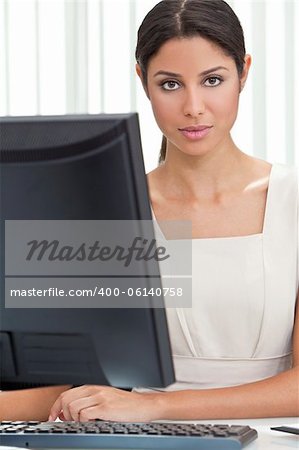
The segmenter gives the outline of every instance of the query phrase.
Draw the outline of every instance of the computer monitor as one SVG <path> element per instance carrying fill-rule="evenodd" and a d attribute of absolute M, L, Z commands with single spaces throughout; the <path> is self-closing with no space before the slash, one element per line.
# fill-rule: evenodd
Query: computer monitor
<path fill-rule="evenodd" d="M 165 309 L 151 307 L 152 296 L 148 298 L 148 307 L 136 308 L 50 308 L 9 308 L 5 302 L 5 284 L 12 280 L 5 272 L 5 222 L 10 221 L 46 221 L 151 220 L 151 213 L 141 147 L 138 119 L 137 113 L 129 114 L 15 117 L 2 118 L 0 122 L 1 170 L 1 250 L 0 338 L 1 378 L 0 390 L 13 389 L 46 385 L 69 384 L 104 384 L 124 388 L 136 386 L 166 386 L 174 382 L 174 375 Z M 143 279 L 146 286 L 159 285 L 160 279 L 145 273 Z"/>

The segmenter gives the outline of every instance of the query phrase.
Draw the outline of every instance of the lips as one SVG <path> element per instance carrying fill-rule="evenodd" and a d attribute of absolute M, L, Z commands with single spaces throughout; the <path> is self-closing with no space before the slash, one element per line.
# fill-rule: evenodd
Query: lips
<path fill-rule="evenodd" d="M 190 140 L 198 140 L 204 138 L 210 131 L 212 127 L 213 126 L 207 125 L 199 125 L 195 126 L 191 126 L 183 128 L 179 128 L 179 130 L 183 135 L 186 138 Z"/>
<path fill-rule="evenodd" d="M 191 132 L 202 131 L 208 128 L 212 128 L 211 127 L 210 125 L 200 125 L 196 126 L 191 126 L 183 128 L 179 128 L 180 131 L 187 131 Z"/>

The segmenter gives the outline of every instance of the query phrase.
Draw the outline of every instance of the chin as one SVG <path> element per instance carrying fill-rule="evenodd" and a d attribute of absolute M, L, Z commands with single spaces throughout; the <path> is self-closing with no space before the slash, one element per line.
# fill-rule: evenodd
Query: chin
<path fill-rule="evenodd" d="M 177 147 L 177 150 L 182 154 L 188 156 L 195 157 L 199 157 L 204 156 L 209 153 L 210 153 L 211 149 L 211 146 L 210 146 L 202 145 L 197 143 L 197 145 L 193 143 L 193 145 L 186 145 L 183 147 Z"/>

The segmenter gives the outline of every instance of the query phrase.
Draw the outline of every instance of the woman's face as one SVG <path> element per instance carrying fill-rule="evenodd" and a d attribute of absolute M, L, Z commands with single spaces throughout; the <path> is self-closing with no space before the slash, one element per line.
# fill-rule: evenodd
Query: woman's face
<path fill-rule="evenodd" d="M 150 59 L 148 67 L 147 91 L 157 123 L 163 133 L 167 137 L 169 149 L 173 146 L 185 153 L 191 155 L 202 155 L 212 150 L 220 147 L 230 140 L 230 132 L 237 115 L 240 90 L 245 82 L 250 63 L 250 57 L 246 56 L 245 69 L 241 79 L 238 74 L 235 62 L 230 56 L 225 55 L 221 48 L 201 37 L 191 37 L 193 38 L 171 39 L 162 46 L 157 54 Z"/>

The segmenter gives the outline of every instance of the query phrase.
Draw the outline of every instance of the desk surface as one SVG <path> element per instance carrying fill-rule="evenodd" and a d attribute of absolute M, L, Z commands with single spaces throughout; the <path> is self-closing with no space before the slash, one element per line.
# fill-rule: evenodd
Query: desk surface
<path fill-rule="evenodd" d="M 264 419 L 258 419 L 226 420 L 202 421 L 202 423 L 218 423 L 241 424 L 248 425 L 257 430 L 258 434 L 258 438 L 250 444 L 243 449 L 246 450 L 282 450 L 295 449 L 299 450 L 299 436 L 270 430 L 270 427 L 284 425 L 295 425 L 299 427 L 299 418 L 266 418 Z"/>
<path fill-rule="evenodd" d="M 253 442 L 244 448 L 244 450 L 282 450 L 295 449 L 299 450 L 299 436 L 294 435 L 270 430 L 270 427 L 284 425 L 295 425 L 299 426 L 299 418 L 266 418 L 264 419 L 256 419 L 248 420 L 250 419 L 236 420 L 222 420 L 200 421 L 200 423 L 214 423 L 243 424 L 250 426 L 258 431 L 258 438 Z M 0 446 L 2 450 L 10 450 L 13 448 Z"/>

